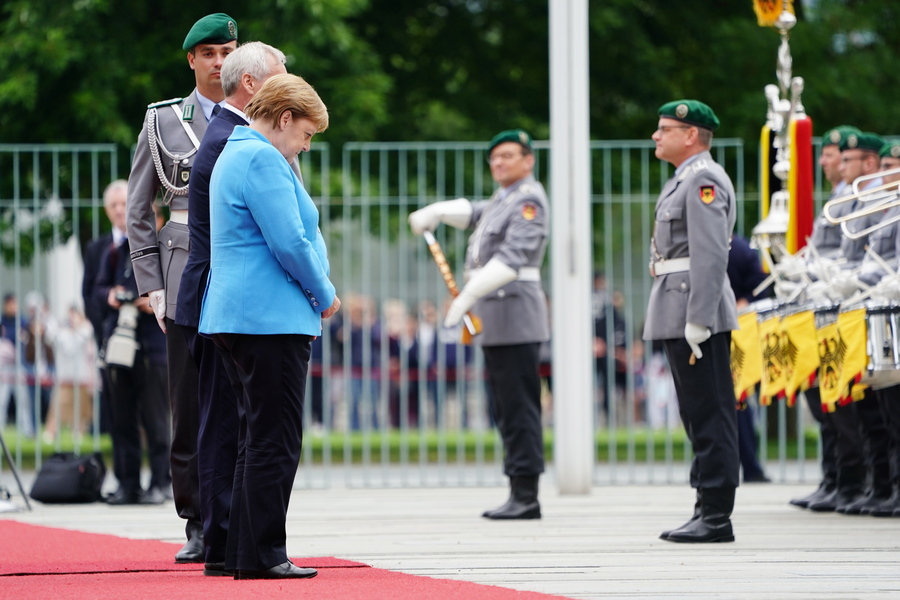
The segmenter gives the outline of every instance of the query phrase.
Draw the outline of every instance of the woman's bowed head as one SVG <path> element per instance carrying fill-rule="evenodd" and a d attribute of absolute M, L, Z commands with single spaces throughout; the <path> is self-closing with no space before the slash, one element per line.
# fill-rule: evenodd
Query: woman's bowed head
<path fill-rule="evenodd" d="M 280 74 L 269 78 L 245 108 L 244 112 L 251 121 L 250 127 L 262 134 L 271 142 L 289 162 L 300 152 L 309 151 L 312 137 L 328 128 L 329 120 L 327 108 L 311 85 L 299 76 L 291 74 Z"/>

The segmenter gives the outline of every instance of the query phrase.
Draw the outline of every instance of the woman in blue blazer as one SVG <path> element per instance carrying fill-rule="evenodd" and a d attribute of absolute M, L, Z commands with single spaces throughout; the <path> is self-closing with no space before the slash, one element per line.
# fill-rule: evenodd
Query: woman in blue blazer
<path fill-rule="evenodd" d="M 322 332 L 322 320 L 337 312 L 341 304 L 330 281 L 327 253 L 318 225 L 319 213 L 288 163 L 300 152 L 309 150 L 312 137 L 328 127 L 328 111 L 312 87 L 298 76 L 286 74 L 270 77 L 245 108 L 251 126 L 235 128 L 213 169 L 210 184 L 211 267 L 198 330 L 211 338 L 222 353 L 233 385 L 243 389 L 238 395 L 242 418 L 227 544 L 226 564 L 236 564 L 236 579 L 273 579 L 314 577 L 317 571 L 294 566 L 287 557 L 285 519 L 302 443 L 302 414 L 311 341 Z"/>

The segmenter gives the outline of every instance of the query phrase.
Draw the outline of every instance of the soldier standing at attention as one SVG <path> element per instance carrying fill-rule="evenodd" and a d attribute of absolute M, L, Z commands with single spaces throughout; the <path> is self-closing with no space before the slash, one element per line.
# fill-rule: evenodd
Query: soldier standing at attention
<path fill-rule="evenodd" d="M 510 481 L 511 494 L 507 502 L 496 509 L 485 511 L 482 516 L 489 519 L 539 519 L 541 515 L 538 499 L 538 479 L 544 468 L 539 369 L 541 343 L 549 339 L 549 323 L 546 299 L 540 281 L 540 271 L 549 235 L 549 204 L 544 188 L 532 175 L 535 162 L 530 134 L 519 129 L 501 132 L 490 141 L 488 159 L 493 179 L 501 186 L 488 201 L 472 202 L 464 198 L 432 204 L 409 215 L 411 230 L 418 235 L 443 223 L 462 229 L 475 228 L 468 242 L 465 285 L 449 307 L 444 323 L 446 327 L 456 327 L 470 309 L 483 321 L 483 331 L 476 339 L 482 346 L 493 399 L 493 413 L 502 437 L 504 449 L 504 470 Z"/>
<path fill-rule="evenodd" d="M 739 481 L 739 462 L 736 405 L 730 365 L 731 331 L 738 328 L 735 297 L 726 274 L 730 242 L 736 218 L 735 195 L 731 179 L 709 154 L 714 129 L 720 124 L 710 106 L 695 100 L 676 100 L 660 107 L 658 128 L 653 134 L 656 157 L 677 168 L 663 188 L 656 206 L 655 232 L 651 244 L 651 273 L 654 277 L 643 336 L 645 340 L 661 340 L 672 371 L 681 416 L 694 453 L 690 474 L 691 486 L 697 489 L 694 516 L 680 528 L 662 533 L 661 538 L 673 542 L 734 542 L 730 518 Z"/>
<path fill-rule="evenodd" d="M 204 16 L 193 25 L 183 42 L 188 62 L 195 75 L 196 87 L 188 97 L 168 100 L 149 105 L 137 143 L 128 185 L 127 228 L 135 277 L 140 295 L 148 296 L 160 326 L 166 334 L 169 397 L 173 416 L 171 459 L 173 497 L 178 515 L 186 521 L 187 544 L 176 554 L 176 563 L 204 562 L 197 459 L 198 415 L 198 372 L 180 327 L 174 323 L 179 284 L 189 251 L 188 214 L 188 191 L 192 164 L 208 122 L 224 99 L 220 76 L 220 70 L 225 57 L 236 48 L 238 31 L 236 22 L 226 14 L 218 13 Z M 170 208 L 170 219 L 158 233 L 153 207 L 158 197 Z"/>

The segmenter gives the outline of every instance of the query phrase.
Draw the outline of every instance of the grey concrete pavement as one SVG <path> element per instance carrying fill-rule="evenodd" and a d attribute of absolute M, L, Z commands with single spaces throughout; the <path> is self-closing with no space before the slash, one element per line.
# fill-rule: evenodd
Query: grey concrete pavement
<path fill-rule="evenodd" d="M 348 489 L 336 477 L 330 489 L 295 489 L 288 518 L 288 550 L 291 557 L 334 556 L 411 574 L 454 579 L 576 598 L 617 599 L 646 598 L 824 600 L 900 598 L 900 519 L 816 514 L 789 506 L 788 499 L 811 491 L 811 485 L 759 484 L 741 486 L 733 519 L 737 541 L 729 544 L 681 545 L 658 540 L 659 532 L 685 522 L 693 507 L 693 491 L 686 485 L 624 485 L 596 487 L 587 496 L 560 496 L 547 477 L 541 495 L 544 518 L 538 521 L 492 522 L 478 517 L 483 510 L 504 502 L 507 491 L 500 487 Z M 184 524 L 176 517 L 172 505 L 115 507 L 102 504 L 58 506 L 35 503 L 33 512 L 3 512 L 0 517 L 34 524 L 180 543 Z M 12 490 L 14 483 L 6 472 L 0 482 Z"/>

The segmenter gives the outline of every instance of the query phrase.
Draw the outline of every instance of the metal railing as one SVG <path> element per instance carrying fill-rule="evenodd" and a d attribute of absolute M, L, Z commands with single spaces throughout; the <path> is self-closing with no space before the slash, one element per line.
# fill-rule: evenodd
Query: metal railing
<path fill-rule="evenodd" d="M 300 157 L 305 184 L 321 211 L 321 230 L 327 242 L 334 282 L 344 304 L 337 318 L 328 321 L 312 357 L 305 410 L 306 432 L 297 483 L 302 486 L 328 486 L 338 464 L 348 486 L 494 485 L 501 482 L 502 447 L 492 424 L 481 353 L 458 343 L 458 332 L 442 330 L 440 316 L 449 294 L 424 242 L 411 234 L 405 220 L 409 212 L 432 202 L 459 197 L 486 200 L 494 189 L 483 143 L 347 143 L 337 158 L 324 143 Z M 608 319 L 600 338 L 615 340 L 599 368 L 612 375 L 585 392 L 593 403 L 598 438 L 595 483 L 685 481 L 690 450 L 673 410 L 674 393 L 667 389 L 658 354 L 639 340 L 651 281 L 646 272 L 656 197 L 672 170 L 653 156 L 653 142 L 624 140 L 592 142 L 592 206 L 594 263 L 605 276 L 606 294 L 597 293 L 596 309 L 615 304 L 623 324 Z M 28 208 L 37 214 L 50 198 L 59 198 L 80 240 L 91 239 L 102 229 L 102 188 L 112 179 L 128 175 L 113 146 L 0 146 L 0 213 Z M 62 310 L 48 268 L 47 251 L 36 247 L 32 261 L 20 265 L 26 238 L 15 237 L 11 247 L 18 266 L 4 265 L 0 271 L 0 290 L 22 296 L 33 288 L 45 293 L 54 311 Z M 750 230 L 758 213 L 758 199 L 745 191 L 744 145 L 740 139 L 715 139 L 713 154 L 735 181 L 739 210 L 738 231 Z M 461 275 L 468 233 L 441 226 L 436 234 L 454 271 Z M 778 415 L 778 464 L 792 465 L 797 459 L 787 454 L 788 441 L 796 432 L 802 441 L 805 421 L 788 430 L 786 414 Z M 548 143 L 536 142 L 536 175 L 550 191 Z M 545 406 L 548 438 L 552 432 L 552 376 L 547 352 Z M 16 460 L 21 462 L 24 436 L 16 436 Z M 549 256 L 542 271 L 547 290 L 551 276 Z M 763 414 L 762 447 L 770 439 Z M 37 461 L 51 447 L 39 445 Z"/>

